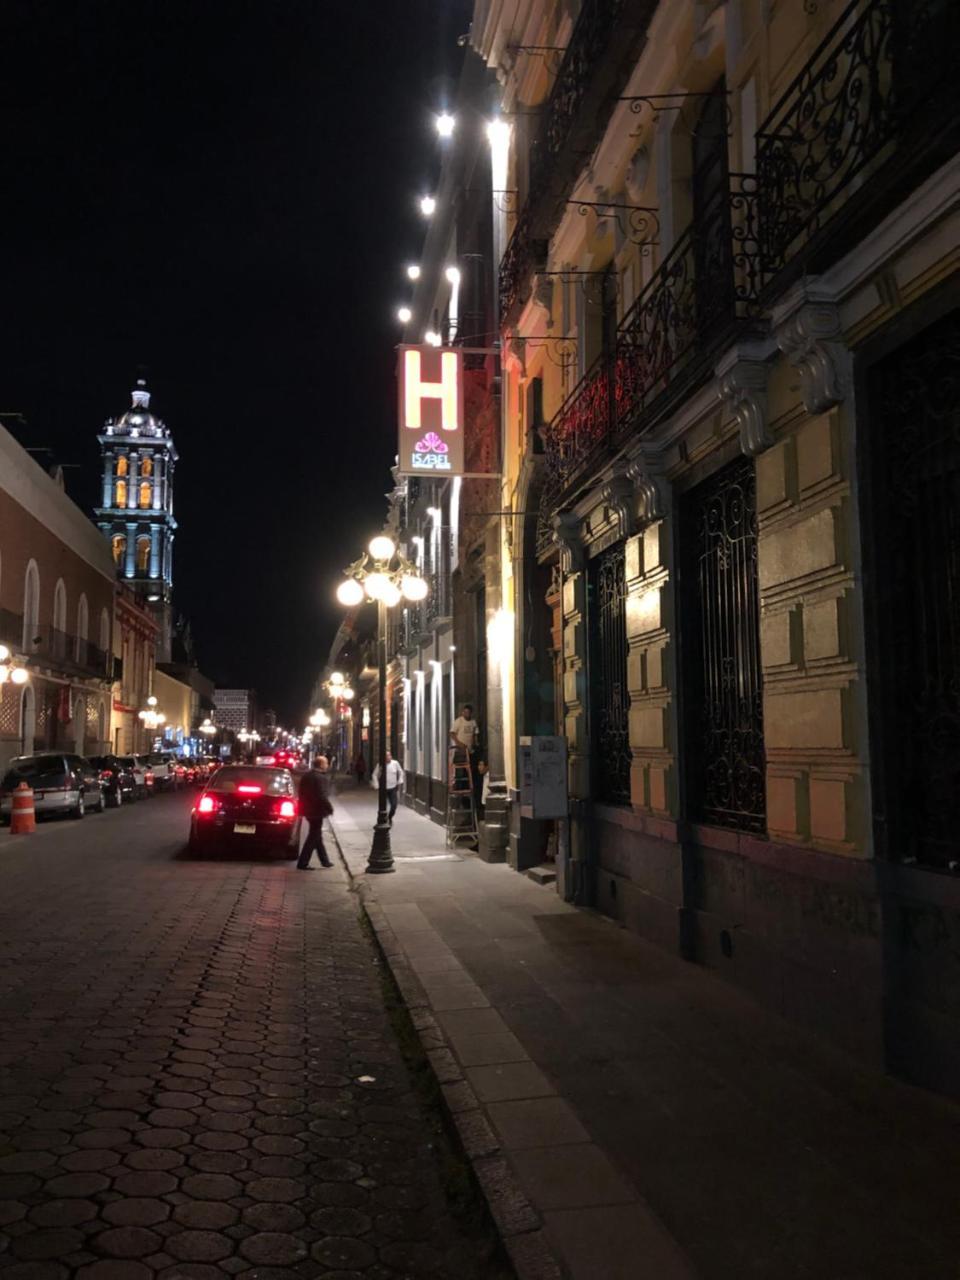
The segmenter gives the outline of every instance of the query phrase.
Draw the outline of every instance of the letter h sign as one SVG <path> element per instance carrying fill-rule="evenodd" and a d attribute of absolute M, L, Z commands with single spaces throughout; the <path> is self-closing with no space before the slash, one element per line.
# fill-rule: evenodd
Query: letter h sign
<path fill-rule="evenodd" d="M 463 474 L 464 466 L 464 410 L 462 364 L 462 353 L 456 348 L 439 349 L 431 346 L 400 345 L 399 349 L 398 372 L 399 394 L 399 471 L 404 474 L 451 476 Z"/>

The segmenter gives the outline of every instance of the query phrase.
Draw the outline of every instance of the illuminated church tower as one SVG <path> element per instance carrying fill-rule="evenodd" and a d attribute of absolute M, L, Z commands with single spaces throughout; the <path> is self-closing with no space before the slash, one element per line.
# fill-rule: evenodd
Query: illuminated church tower
<path fill-rule="evenodd" d="M 157 660 L 171 660 L 173 547 L 176 525 L 173 513 L 173 473 L 178 456 L 168 427 L 149 411 L 150 395 L 142 378 L 132 392 L 132 406 L 115 421 L 108 418 L 99 437 L 103 464 L 102 483 L 102 505 L 95 509 L 99 526 L 110 542 L 118 574 L 156 616 L 159 626 Z"/>

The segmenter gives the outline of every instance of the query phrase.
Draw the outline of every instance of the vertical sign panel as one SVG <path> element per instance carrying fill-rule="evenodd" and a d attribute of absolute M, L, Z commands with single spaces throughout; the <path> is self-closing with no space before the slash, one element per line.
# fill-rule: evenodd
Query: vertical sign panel
<path fill-rule="evenodd" d="M 399 422 L 399 471 L 403 474 L 451 476 L 464 474 L 464 399 L 462 354 L 460 349 L 413 345 L 400 345 L 398 358 Z"/>

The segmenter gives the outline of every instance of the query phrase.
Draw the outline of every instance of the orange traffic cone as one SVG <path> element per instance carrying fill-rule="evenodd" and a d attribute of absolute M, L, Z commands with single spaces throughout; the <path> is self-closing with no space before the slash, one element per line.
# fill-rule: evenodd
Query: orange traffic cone
<path fill-rule="evenodd" d="M 10 828 L 11 834 L 22 834 L 34 832 L 36 828 L 34 800 L 34 794 L 32 789 L 26 781 L 22 781 L 15 789 L 12 796 L 12 807 Z"/>

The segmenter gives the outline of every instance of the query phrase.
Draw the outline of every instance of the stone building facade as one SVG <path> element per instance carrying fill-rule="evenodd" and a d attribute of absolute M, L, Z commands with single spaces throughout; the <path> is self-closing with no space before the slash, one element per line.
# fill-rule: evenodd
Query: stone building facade
<path fill-rule="evenodd" d="M 470 39 L 497 76 L 510 143 L 507 187 L 514 192 L 499 273 L 504 449 L 501 605 L 514 637 L 501 683 L 512 860 L 519 869 L 542 858 L 546 833 L 517 814 L 516 738 L 547 723 L 568 738 L 570 812 L 555 830 L 560 891 L 725 975 L 779 1011 L 922 1083 L 955 1091 L 960 1075 L 956 765 L 960 752 L 957 531 L 958 143 L 956 88 L 944 51 L 957 45 L 956 9 L 877 0 L 845 4 L 605 0 L 507 5 L 478 0 Z"/>
<path fill-rule="evenodd" d="M 95 526 L 66 494 L 60 481 L 43 470 L 4 428 L 0 427 L 0 641 L 25 663 L 31 676 L 23 686 L 8 681 L 0 686 L 0 767 L 16 755 L 56 749 L 90 755 L 110 749 L 114 575 L 109 549 Z"/>

